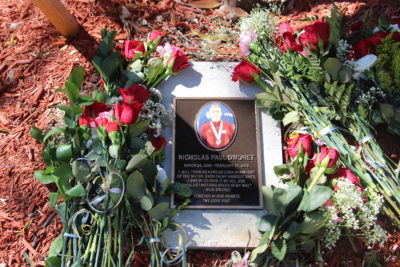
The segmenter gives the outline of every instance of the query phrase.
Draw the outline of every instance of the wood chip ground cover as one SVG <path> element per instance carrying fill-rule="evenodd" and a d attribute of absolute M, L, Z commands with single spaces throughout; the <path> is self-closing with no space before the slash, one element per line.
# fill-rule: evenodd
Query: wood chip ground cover
<path fill-rule="evenodd" d="M 168 41 L 184 49 L 185 53 L 193 60 L 206 61 L 237 61 L 241 58 L 238 47 L 236 23 L 229 21 L 218 13 L 218 9 L 201 9 L 191 6 L 188 1 L 174 1 L 170 0 L 158 1 L 148 0 L 136 1 L 116 0 L 112 1 L 68 0 L 62 1 L 82 26 L 83 30 L 76 38 L 70 41 L 59 35 L 54 28 L 30 1 L 16 0 L 2 0 L 0 4 L 0 215 L 0 262 L 12 266 L 44 266 L 44 260 L 52 240 L 60 233 L 61 227 L 54 210 L 49 208 L 48 199 L 49 188 L 36 181 L 33 177 L 33 171 L 45 168 L 44 164 L 40 157 L 41 147 L 28 135 L 32 123 L 41 128 L 53 126 L 58 123 L 59 113 L 52 107 L 65 101 L 61 95 L 54 93 L 55 89 L 62 87 L 70 71 L 79 64 L 84 67 L 86 75 L 84 86 L 87 91 L 99 85 L 99 77 L 93 70 L 90 61 L 93 56 L 100 38 L 100 30 L 106 27 L 117 31 L 117 40 L 123 40 L 129 37 L 129 32 L 137 39 L 145 39 L 148 32 L 154 29 L 167 33 Z M 353 251 L 347 239 L 342 239 L 334 251 L 325 251 L 324 258 L 329 266 L 359 266 L 376 255 L 381 262 L 385 262 L 389 266 L 400 266 L 399 249 L 400 236 L 383 217 L 381 222 L 389 232 L 389 239 L 385 246 L 366 251 L 355 241 L 356 252 Z M 316 15 L 320 17 L 327 16 L 332 6 L 330 1 L 320 0 L 297 1 L 289 0 L 286 5 L 286 10 L 281 20 L 290 20 L 296 30 L 307 24 L 298 20 Z M 375 14 L 384 14 L 390 16 L 400 16 L 399 2 L 395 1 L 368 0 L 370 1 L 336 1 L 337 5 L 346 9 L 346 15 L 353 18 L 361 15 L 365 10 L 370 9 Z M 195 266 L 223 266 L 230 257 L 231 251 L 216 252 L 190 251 L 188 259 Z M 399 160 L 400 144 L 394 137 L 379 130 L 379 136 L 387 153 L 395 159 Z M 148 258 L 146 251 L 140 251 L 135 257 L 137 266 L 145 265 Z"/>

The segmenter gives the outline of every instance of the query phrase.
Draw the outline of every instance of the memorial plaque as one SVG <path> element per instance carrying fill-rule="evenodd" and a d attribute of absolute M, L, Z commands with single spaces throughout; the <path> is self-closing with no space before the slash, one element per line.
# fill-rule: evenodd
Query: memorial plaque
<path fill-rule="evenodd" d="M 192 188 L 193 194 L 190 204 L 187 208 L 198 209 L 262 209 L 260 149 L 258 113 L 254 99 L 244 98 L 174 98 L 174 104 L 176 119 L 173 140 L 173 181 L 186 184 Z M 179 205 L 181 201 L 178 196 L 172 196 L 172 206 Z"/>

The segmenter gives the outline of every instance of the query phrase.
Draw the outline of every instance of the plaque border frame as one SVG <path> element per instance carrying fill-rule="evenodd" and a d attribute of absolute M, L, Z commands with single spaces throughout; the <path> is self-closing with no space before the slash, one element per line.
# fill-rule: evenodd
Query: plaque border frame
<path fill-rule="evenodd" d="M 212 206 L 206 205 L 187 205 L 182 209 L 189 210 L 199 210 L 203 209 L 212 210 L 260 210 L 264 209 L 263 200 L 262 190 L 263 182 L 263 171 L 261 165 L 262 161 L 261 160 L 262 155 L 261 152 L 261 143 L 260 112 L 260 108 L 257 107 L 254 101 L 255 112 L 256 134 L 256 143 L 257 147 L 256 151 L 257 155 L 257 169 L 259 174 L 257 179 L 260 186 L 259 191 L 259 206 L 244 206 L 237 205 L 233 206 L 229 205 Z M 254 97 L 192 97 L 177 97 L 173 96 L 173 110 L 176 115 L 176 100 L 206 100 L 213 101 L 236 100 L 255 100 L 257 99 Z M 175 130 L 176 119 L 174 122 L 174 126 L 172 130 L 172 158 L 171 156 L 172 164 L 172 172 L 171 183 L 173 183 L 175 179 L 175 148 L 176 144 L 175 139 L 176 135 Z M 171 208 L 177 207 L 174 202 L 174 198 L 175 194 L 173 192 L 171 195 L 170 204 Z"/>

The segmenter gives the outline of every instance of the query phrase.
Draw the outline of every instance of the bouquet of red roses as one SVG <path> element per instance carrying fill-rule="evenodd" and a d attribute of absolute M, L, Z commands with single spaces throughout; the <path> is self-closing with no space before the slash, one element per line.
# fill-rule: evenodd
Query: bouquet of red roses
<path fill-rule="evenodd" d="M 241 25 L 240 47 L 245 58 L 234 70 L 233 80 L 241 80 L 245 82 L 256 82 L 267 91 L 256 95 L 258 106 L 267 108 L 274 119 L 281 121 L 287 127 L 308 126 L 328 146 L 337 149 L 340 153 L 340 161 L 356 175 L 371 192 L 380 192 L 387 202 L 383 209 L 396 225 L 400 227 L 400 190 L 400 183 L 395 165 L 389 162 L 374 137 L 370 122 L 389 122 L 389 130 L 395 131 L 399 91 L 396 85 L 399 73 L 395 71 L 400 61 L 397 57 L 399 42 L 398 24 L 382 24 L 373 31 L 357 30 L 357 25 L 346 23 L 344 16 L 335 6 L 330 17 L 313 21 L 298 32 L 293 31 L 289 23 L 279 23 L 265 10 L 265 18 L 256 20 L 250 15 Z M 358 145 L 355 149 L 343 135 L 352 137 L 351 142 Z M 263 21 L 269 25 L 261 25 L 258 21 Z"/>
<path fill-rule="evenodd" d="M 178 183 L 170 184 L 162 167 L 167 140 L 160 134 L 161 130 L 169 126 L 173 118 L 173 113 L 161 104 L 161 93 L 154 87 L 169 75 L 175 75 L 189 64 L 187 58 L 180 49 L 167 43 L 163 46 L 159 45 L 162 35 L 158 32 L 152 32 L 146 42 L 129 40 L 124 42 L 122 53 L 114 49 L 113 40 L 115 32 L 102 31 L 103 40 L 93 63 L 101 75 L 103 88 L 94 91 L 92 95 L 83 95 L 80 90 L 84 80 L 83 70 L 80 66 L 71 73 L 64 89 L 57 90 L 66 94 L 69 100 L 68 104 L 58 106 L 64 113 L 64 126 L 46 132 L 32 126 L 31 135 L 44 145 L 43 157 L 48 167 L 44 170 L 35 172 L 36 179 L 45 184 L 55 183 L 57 191 L 50 193 L 50 206 L 55 207 L 64 226 L 63 231 L 56 239 L 51 246 L 46 264 L 50 266 L 129 266 L 134 258 L 135 246 L 145 243 L 148 247 L 151 257 L 151 266 L 159 266 L 166 262 L 181 261 L 184 257 L 184 245 L 172 253 L 163 253 L 166 248 L 162 240 L 162 234 L 165 229 L 177 227 L 171 218 L 189 201 L 184 201 L 182 206 L 171 208 L 164 196 L 174 193 L 185 198 L 190 197 L 192 191 L 187 186 Z M 143 235 L 139 244 L 134 232 L 136 228 Z"/>
<path fill-rule="evenodd" d="M 376 222 L 378 213 L 382 204 L 382 198 L 375 193 L 373 198 L 362 186 L 359 178 L 339 162 L 339 152 L 335 149 L 327 146 L 319 139 L 315 139 L 313 135 L 302 130 L 292 132 L 287 141 L 287 151 L 290 157 L 290 162 L 273 168 L 278 179 L 273 185 L 263 187 L 264 204 L 267 214 L 261 217 L 258 223 L 258 228 L 263 234 L 259 246 L 252 251 L 251 262 L 265 266 L 277 260 L 282 261 L 287 253 L 316 251 L 316 255 L 320 255 L 320 247 L 332 249 L 342 234 L 359 236 L 368 245 L 375 243 L 383 243 L 387 238 L 385 231 Z"/>

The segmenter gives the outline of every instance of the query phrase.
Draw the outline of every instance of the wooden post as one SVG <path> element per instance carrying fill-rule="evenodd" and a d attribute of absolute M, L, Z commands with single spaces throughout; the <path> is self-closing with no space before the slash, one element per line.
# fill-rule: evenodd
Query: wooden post
<path fill-rule="evenodd" d="M 62 35 L 66 37 L 70 37 L 78 33 L 80 29 L 80 25 L 77 21 L 62 4 L 59 0 L 32 0 L 33 4 L 38 7 L 41 11 Z"/>

